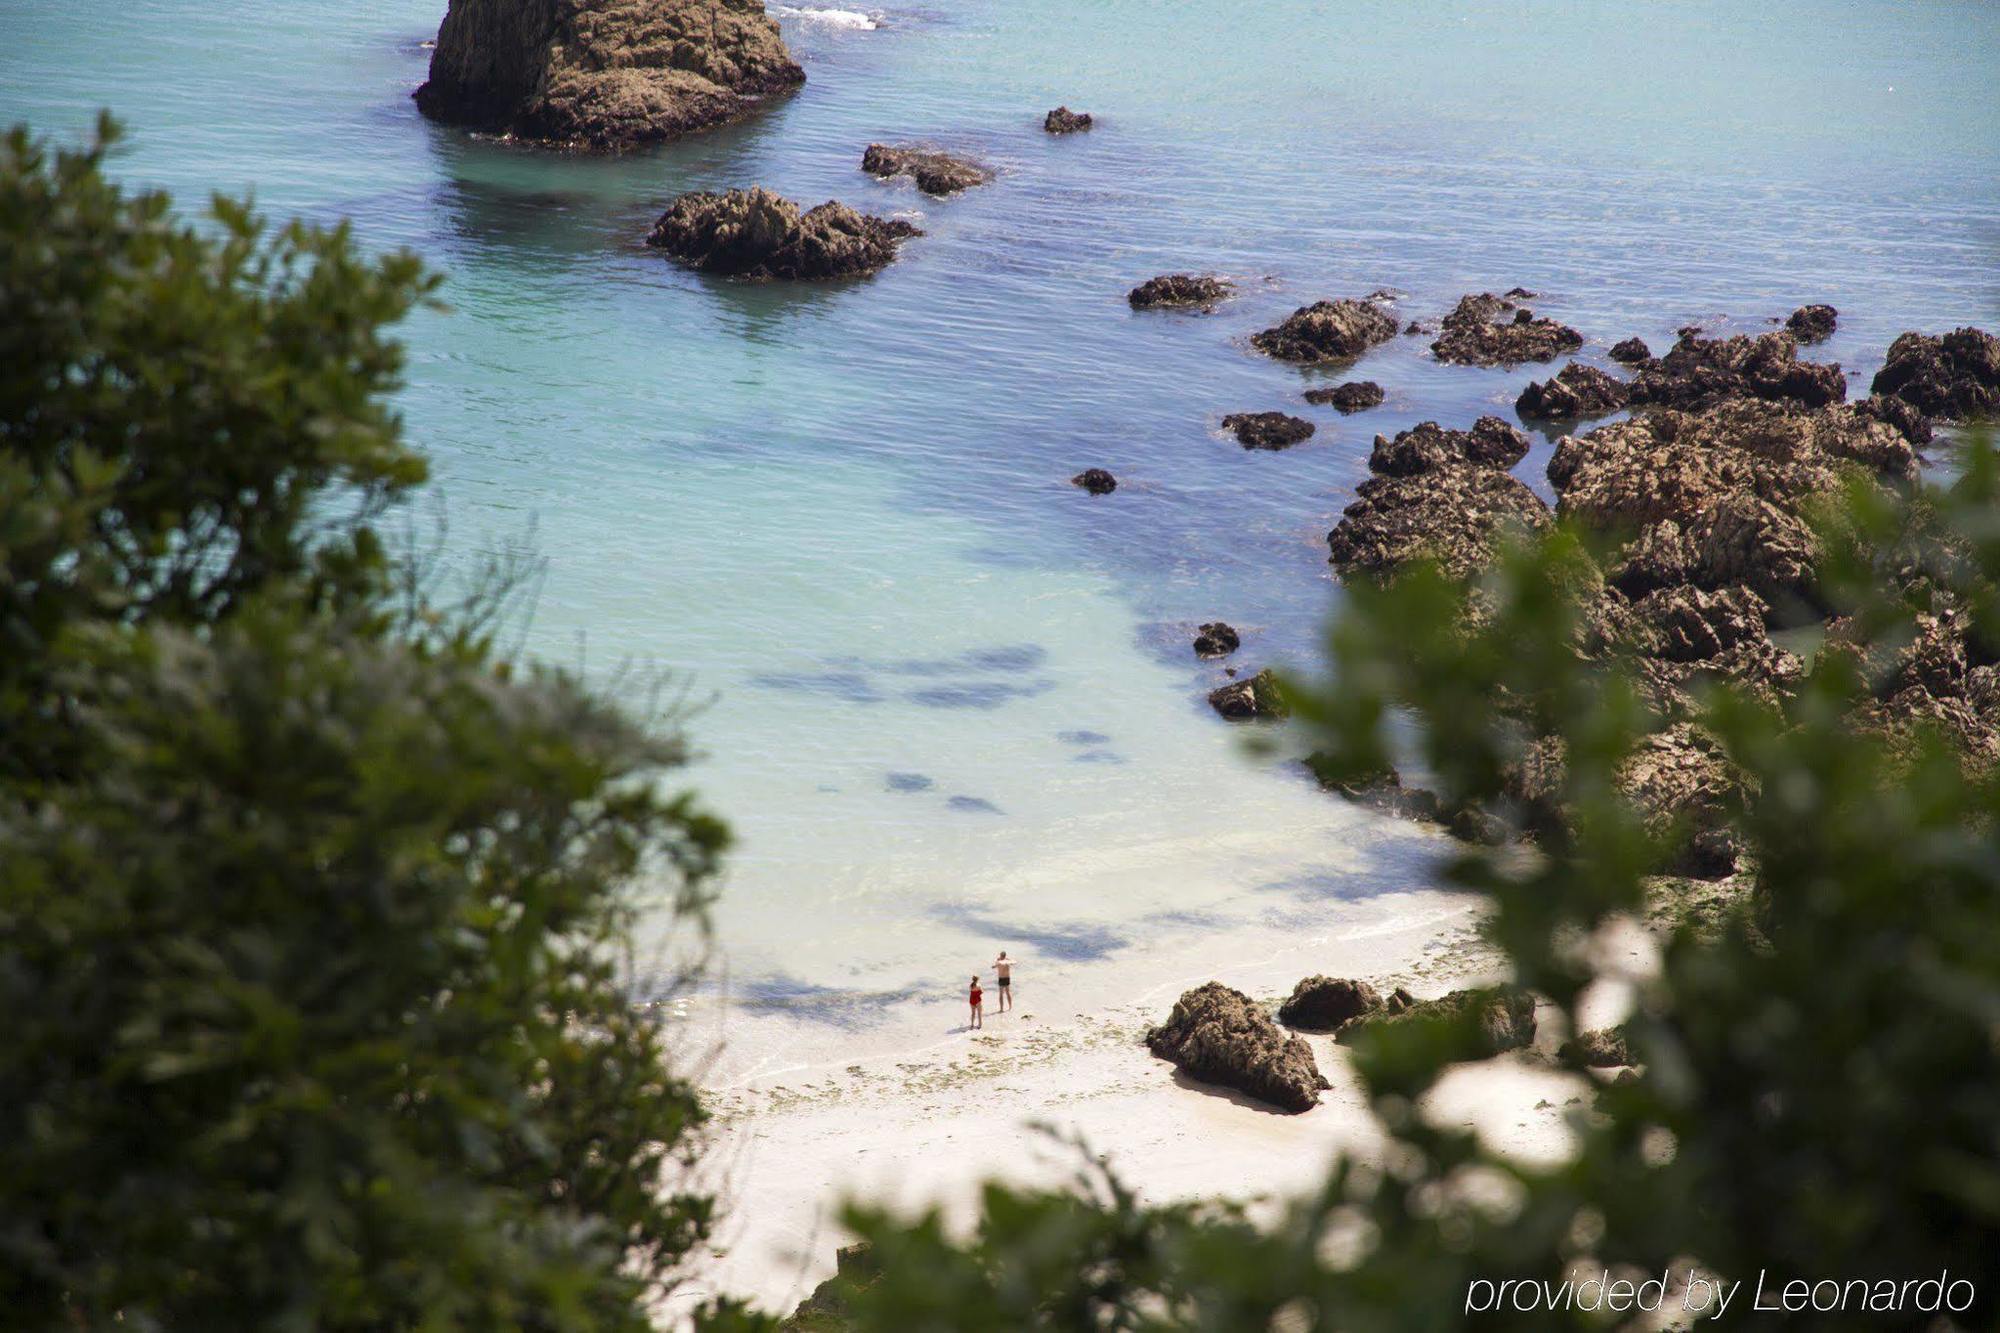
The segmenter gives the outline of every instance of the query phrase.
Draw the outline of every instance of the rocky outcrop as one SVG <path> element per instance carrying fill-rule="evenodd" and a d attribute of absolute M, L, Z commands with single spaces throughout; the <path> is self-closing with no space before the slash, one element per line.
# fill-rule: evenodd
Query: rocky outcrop
<path fill-rule="evenodd" d="M 1606 574 L 1629 597 L 1685 582 L 1707 589 L 1742 584 L 1777 609 L 1811 597 L 1816 540 L 1801 514 L 1808 499 L 1835 490 L 1848 475 L 1906 478 L 1915 472 L 1915 454 L 1899 432 L 1846 406 L 1805 412 L 1776 403 L 1737 400 L 1703 413 L 1659 411 L 1560 440 L 1547 472 L 1559 496 L 1558 511 L 1605 535 L 1625 535 L 1625 544 Z"/>
<path fill-rule="evenodd" d="M 1824 341 L 1834 333 L 1837 327 L 1837 311 L 1833 306 L 1824 304 L 1810 304 L 1801 307 L 1790 315 L 1785 322 L 1786 329 L 1802 344 L 1812 344 Z"/>
<path fill-rule="evenodd" d="M 1381 1009 L 1384 1003 L 1378 991 L 1366 981 L 1316 975 L 1300 981 L 1278 1011 L 1278 1022 L 1291 1027 L 1317 1031 L 1334 1031 L 1349 1021 Z"/>
<path fill-rule="evenodd" d="M 1756 398 L 1787 402 L 1806 407 L 1819 407 L 1844 401 L 1847 385 L 1838 365 L 1798 360 L 1796 339 L 1789 332 L 1777 331 L 1754 337 L 1739 335 L 1723 339 L 1704 339 L 1693 329 L 1683 331 L 1675 346 L 1663 356 L 1641 366 L 1629 389 L 1628 400 L 1631 407 L 1656 406 L 1698 411 L 1736 398 Z"/>
<path fill-rule="evenodd" d="M 2000 416 L 2000 339 L 1979 329 L 1967 327 L 1939 336 L 1906 331 L 1891 343 L 1885 364 L 1872 381 L 1871 393 L 1899 398 L 1928 416 L 1946 420 L 1961 421 Z"/>
<path fill-rule="evenodd" d="M 1518 986 L 1505 986 L 1457 990 L 1437 999 L 1408 1001 L 1398 1008 L 1393 997 L 1383 1008 L 1348 1021 L 1338 1032 L 1337 1040 L 1346 1044 L 1364 1030 L 1408 1022 L 1459 1018 L 1475 1014 L 1479 1055 L 1488 1057 L 1533 1044 L 1536 1031 L 1534 996 Z"/>
<path fill-rule="evenodd" d="M 1516 400 L 1516 411 L 1523 419 L 1572 420 L 1603 416 L 1620 410 L 1625 406 L 1627 391 L 1625 384 L 1596 367 L 1573 362 L 1550 380 L 1531 383 Z"/>
<path fill-rule="evenodd" d="M 1928 444 L 1933 438 L 1933 424 L 1922 410 L 1902 398 L 1878 393 L 1873 394 L 1852 404 L 1856 412 L 1893 426 L 1914 445 Z"/>
<path fill-rule="evenodd" d="M 1622 364 L 1631 365 L 1643 363 L 1652 359 L 1651 350 L 1644 341 L 1636 337 L 1631 337 L 1614 344 L 1608 351 L 1609 358 Z"/>
<path fill-rule="evenodd" d="M 1395 768 L 1387 768 L 1365 779 L 1357 780 L 1337 776 L 1329 758 L 1323 752 L 1314 752 L 1301 762 L 1322 788 L 1355 803 L 1398 817 L 1429 823 L 1445 823 L 1442 805 L 1436 793 L 1422 788 L 1406 787 Z"/>
<path fill-rule="evenodd" d="M 1090 113 L 1073 111 L 1065 105 L 1057 107 L 1046 114 L 1043 126 L 1045 132 L 1052 134 L 1067 134 L 1090 130 L 1094 122 Z"/>
<path fill-rule="evenodd" d="M 1242 993 L 1213 981 L 1181 995 L 1166 1022 L 1146 1033 L 1146 1045 L 1155 1056 L 1171 1061 L 1193 1079 L 1229 1087 L 1291 1113 L 1309 1111 L 1317 1104 L 1319 1092 L 1330 1086 L 1320 1073 L 1307 1042 L 1282 1030 L 1261 1008 Z"/>
<path fill-rule="evenodd" d="M 879 144 L 870 144 L 864 154 L 861 169 L 879 178 L 910 177 L 920 191 L 935 196 L 946 196 L 987 182 L 991 175 L 985 168 L 967 159 L 943 152 Z"/>
<path fill-rule="evenodd" d="M 1577 331 L 1550 319 L 1539 318 L 1507 297 L 1485 293 L 1465 296 L 1443 321 L 1439 338 L 1430 345 L 1438 361 L 1475 366 L 1509 366 L 1530 362 L 1548 361 L 1582 346 L 1582 337 Z"/>
<path fill-rule="evenodd" d="M 1593 1068 L 1612 1068 L 1630 1065 L 1634 1063 L 1626 1036 L 1621 1028 L 1590 1030 L 1564 1042 L 1558 1052 L 1562 1059 Z"/>
<path fill-rule="evenodd" d="M 1225 622 L 1209 622 L 1199 626 L 1192 645 L 1198 657 L 1205 659 L 1214 659 L 1227 656 L 1240 648 L 1240 637 L 1237 631 Z"/>
<path fill-rule="evenodd" d="M 1234 434 L 1239 443 L 1246 449 L 1281 450 L 1302 442 L 1314 435 L 1316 428 L 1313 422 L 1277 411 L 1231 414 L 1223 417 L 1221 423 L 1223 429 Z"/>
<path fill-rule="evenodd" d="M 873 273 L 895 260 L 900 241 L 922 233 L 910 223 L 865 215 L 833 200 L 802 212 L 795 203 L 760 187 L 723 193 L 697 192 L 679 196 L 660 217 L 647 239 L 647 245 L 661 249 L 686 266 L 708 272 L 759 280 L 784 279 L 822 280 Z"/>
<path fill-rule="evenodd" d="M 778 1326 L 778 1333 L 822 1333 L 852 1327 L 850 1297 L 874 1285 L 881 1277 L 882 1265 L 867 1242 L 838 1248 L 836 1254 L 836 1274 L 818 1285 Z"/>
<path fill-rule="evenodd" d="M 414 94 L 420 111 L 434 120 L 550 145 L 618 151 L 665 140 L 741 117 L 769 97 L 799 86 L 805 79 L 760 0 L 451 0 L 432 54 L 428 79 Z"/>
<path fill-rule="evenodd" d="M 1387 577 L 1415 559 L 1433 559 L 1451 577 L 1466 577 L 1487 565 L 1499 536 L 1511 526 L 1533 531 L 1549 525 L 1549 509 L 1530 489 L 1504 471 L 1528 452 L 1527 437 L 1497 418 L 1486 417 L 1466 431 L 1446 430 L 1429 421 L 1391 438 L 1378 436 L 1368 465 L 1375 475 L 1364 481 L 1328 539 L 1332 562 L 1343 573 Z"/>
<path fill-rule="evenodd" d="M 1168 307 L 1208 307 L 1228 297 L 1234 290 L 1231 282 L 1211 276 L 1178 273 L 1160 275 L 1143 282 L 1128 293 L 1128 302 L 1135 310 Z"/>
<path fill-rule="evenodd" d="M 1250 677 L 1233 681 L 1210 692 L 1207 697 L 1210 705 L 1220 716 L 1231 721 L 1267 720 L 1289 716 L 1290 708 L 1274 672 L 1267 668 Z"/>
<path fill-rule="evenodd" d="M 1392 339 L 1396 333 L 1395 321 L 1376 305 L 1362 300 L 1322 301 L 1297 309 L 1278 326 L 1254 334 L 1251 345 L 1274 358 L 1303 363 L 1315 363 L 1352 360 L 1373 346 Z"/>
<path fill-rule="evenodd" d="M 1114 476 L 1106 470 L 1099 468 L 1089 468 L 1072 477 L 1071 484 L 1081 488 L 1093 495 L 1109 494 L 1117 489 L 1117 482 Z"/>
<path fill-rule="evenodd" d="M 1373 381 L 1349 381 L 1333 387 L 1308 390 L 1302 395 L 1307 403 L 1317 405 L 1330 405 L 1346 416 L 1381 405 L 1385 397 L 1382 387 Z"/>

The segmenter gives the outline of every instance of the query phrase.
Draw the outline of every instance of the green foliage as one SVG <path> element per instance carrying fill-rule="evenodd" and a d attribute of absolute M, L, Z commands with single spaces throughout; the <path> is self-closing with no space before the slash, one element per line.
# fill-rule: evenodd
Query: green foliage
<path fill-rule="evenodd" d="M 424 474 L 386 402 L 400 356 L 384 329 L 432 288 L 411 258 L 360 259 L 345 234 L 292 227 L 271 238 L 242 206 L 218 202 L 211 228 L 179 225 L 162 195 L 125 196 L 101 175 L 108 125 L 95 147 L 56 155 L 16 130 L 0 163 L 0 571 L 0 1008 L 0 1308 L 17 1328 L 644 1328 L 648 1305 L 710 1223 L 711 1201 L 680 1186 L 702 1116 L 690 1086 L 670 1072 L 665 1031 L 630 999 L 632 919 L 646 906 L 699 915 L 726 831 L 686 799 L 662 796 L 654 782 L 683 752 L 555 673 L 518 673 L 491 656 L 483 618 L 507 590 L 477 589 L 463 612 L 412 601 L 419 575 L 386 554 L 374 524 Z"/>
<path fill-rule="evenodd" d="M 1227 1216 L 993 1187 L 980 1232 L 964 1243 L 868 1209 L 848 1220 L 883 1258 L 884 1277 L 847 1297 L 850 1329 L 1052 1328 L 1412 1330 L 1463 1326 L 1469 1281 L 1702 1271 L 1735 1279 L 1970 1277 L 1979 1299 L 1960 1326 L 1992 1326 L 2000 1235 L 2000 782 L 1993 767 L 1936 732 L 1860 725 L 1921 616 L 1953 610 L 2000 644 L 2000 464 L 1976 443 L 1957 482 L 1899 498 L 1859 492 L 1826 518 L 1821 590 L 1865 646 L 1820 652 L 1797 695 L 1773 704 L 1718 689 L 1699 699 L 1692 719 L 1745 775 L 1746 800 L 1730 817 L 1756 875 L 1748 891 L 1660 928 L 1658 977 L 1642 984 L 1625 1032 L 1643 1073 L 1599 1088 L 1592 1111 L 1573 1120 L 1579 1151 L 1561 1166 L 1533 1167 L 1488 1154 L 1470 1135 L 1428 1124 L 1414 1109 L 1451 1063 L 1477 1054 L 1469 1027 L 1446 1020 L 1376 1026 L 1353 1044 L 1356 1067 L 1390 1143 L 1379 1169 L 1348 1160 L 1277 1225 L 1252 1230 Z M 1611 776 L 1640 739 L 1660 725 L 1616 668 L 1584 661 L 1569 646 L 1594 571 L 1581 539 L 1561 529 L 1511 548 L 1471 589 L 1418 569 L 1387 588 L 1353 586 L 1329 639 L 1332 684 L 1292 692 L 1331 777 L 1364 780 L 1415 749 L 1447 808 L 1477 807 L 1535 833 L 1539 850 L 1463 848 L 1447 874 L 1492 901 L 1492 931 L 1520 980 L 1552 1001 L 1570 1027 L 1604 955 L 1582 946 L 1607 925 L 1644 916 L 1674 841 L 1621 798 Z M 1565 746 L 1559 821 L 1511 796 L 1505 774 L 1538 736 Z M 1499 1327 L 1602 1326 L 1605 1315 L 1502 1310 L 1476 1317 Z M 1051 1246 L 1094 1262 L 1038 1263 Z M 1825 1324 L 1811 1312 L 1757 1319 Z"/>

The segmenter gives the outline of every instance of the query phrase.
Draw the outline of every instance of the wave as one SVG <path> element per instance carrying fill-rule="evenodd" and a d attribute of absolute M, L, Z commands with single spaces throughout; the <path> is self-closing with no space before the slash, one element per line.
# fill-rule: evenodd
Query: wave
<path fill-rule="evenodd" d="M 768 6 L 768 12 L 774 16 L 824 24 L 828 26 L 860 31 L 871 31 L 883 26 L 884 16 L 879 10 L 871 12 L 836 8 L 812 8 L 773 4 Z"/>

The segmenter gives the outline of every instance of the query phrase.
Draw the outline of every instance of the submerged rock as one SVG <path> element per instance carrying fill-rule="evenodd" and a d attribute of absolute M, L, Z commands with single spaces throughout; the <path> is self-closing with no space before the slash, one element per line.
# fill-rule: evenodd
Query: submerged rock
<path fill-rule="evenodd" d="M 708 272 L 755 279 L 828 279 L 876 272 L 895 259 L 900 241 L 922 233 L 908 222 L 864 215 L 834 200 L 802 212 L 795 203 L 760 187 L 723 193 L 695 192 L 679 196 L 660 217 L 646 241 L 687 266 Z"/>
<path fill-rule="evenodd" d="M 1052 134 L 1064 134 L 1086 131 L 1092 128 L 1094 121 L 1090 113 L 1073 111 L 1065 105 L 1057 107 L 1046 114 L 1043 126 L 1045 132 Z"/>
<path fill-rule="evenodd" d="M 451 0 L 431 57 L 428 80 L 414 94 L 420 112 L 434 120 L 553 145 L 615 151 L 672 138 L 741 117 L 766 97 L 798 87 L 805 79 L 760 0 Z"/>
<path fill-rule="evenodd" d="M 1900 399 L 1927 415 L 1945 420 L 1964 421 L 2000 415 L 2000 339 L 1979 329 L 1967 327 L 1939 336 L 1906 331 L 1891 343 L 1884 368 L 1875 375 L 1870 392 Z"/>
<path fill-rule="evenodd" d="M 1072 477 L 1071 484 L 1081 488 L 1093 495 L 1109 494 L 1117 489 L 1117 482 L 1112 473 L 1100 468 L 1089 468 Z"/>
<path fill-rule="evenodd" d="M 1383 998 L 1370 983 L 1360 980 L 1338 979 L 1322 975 L 1302 979 L 1278 1011 L 1278 1022 L 1292 1027 L 1321 1031 L 1333 1031 L 1348 1021 L 1383 1008 Z"/>
<path fill-rule="evenodd" d="M 1323 752 L 1314 752 L 1302 762 L 1322 788 L 1355 803 L 1403 818 L 1430 823 L 1444 823 L 1441 802 L 1435 793 L 1425 789 L 1404 786 L 1400 774 L 1393 768 L 1387 768 L 1367 779 L 1357 781 L 1334 776 Z"/>
<path fill-rule="evenodd" d="M 1753 338 L 1742 334 L 1724 339 L 1704 339 L 1690 328 L 1665 355 L 1642 366 L 1628 390 L 1630 407 L 1657 406 L 1696 411 L 1736 398 L 1755 398 L 1793 402 L 1806 407 L 1819 407 L 1845 400 L 1846 382 L 1837 364 L 1806 362 L 1797 359 L 1797 340 L 1788 332 L 1776 331 Z"/>
<path fill-rule="evenodd" d="M 1811 344 L 1824 341 L 1835 332 L 1837 325 L 1837 311 L 1833 306 L 1824 304 L 1809 304 L 1800 308 L 1791 314 L 1785 322 L 1786 329 L 1802 344 Z"/>
<path fill-rule="evenodd" d="M 1536 361 L 1547 361 L 1583 346 L 1580 333 L 1551 319 L 1537 317 L 1508 298 L 1485 293 L 1465 296 L 1443 321 L 1439 338 L 1430 345 L 1439 361 L 1474 366 L 1507 366 Z"/>
<path fill-rule="evenodd" d="M 1128 293 L 1128 302 L 1135 309 L 1170 307 L 1203 307 L 1215 304 L 1233 293 L 1233 284 L 1225 280 L 1205 275 L 1178 273 L 1160 275 L 1143 282 Z"/>
<path fill-rule="evenodd" d="M 1193 645 L 1196 655 L 1204 659 L 1214 659 L 1229 655 L 1240 647 L 1240 637 L 1237 631 L 1225 622 L 1209 622 L 1199 626 Z"/>
<path fill-rule="evenodd" d="M 1394 320 L 1374 304 L 1360 300 L 1322 301 L 1297 309 L 1278 326 L 1254 334 L 1251 343 L 1259 350 L 1278 359 L 1304 363 L 1352 360 L 1373 346 L 1391 339 L 1397 334 Z"/>
<path fill-rule="evenodd" d="M 1624 408 L 1627 392 L 1625 384 L 1596 367 L 1573 362 L 1548 381 L 1532 382 L 1516 400 L 1516 410 L 1523 419 L 1572 420 L 1606 415 Z"/>
<path fill-rule="evenodd" d="M 1230 414 L 1222 418 L 1222 428 L 1233 433 L 1240 444 L 1247 449 L 1282 450 L 1310 438 L 1317 431 L 1313 422 L 1273 410 L 1265 412 Z"/>
<path fill-rule="evenodd" d="M 1636 337 L 1631 337 L 1614 344 L 1609 350 L 1608 355 L 1611 360 L 1628 365 L 1643 363 L 1652 358 L 1651 350 L 1644 341 Z"/>
<path fill-rule="evenodd" d="M 1303 395 L 1305 402 L 1316 405 L 1330 405 L 1346 416 L 1378 406 L 1384 401 L 1385 395 L 1381 386 L 1373 381 L 1350 381 L 1333 387 L 1309 390 Z"/>
<path fill-rule="evenodd" d="M 1192 1078 L 1232 1088 L 1292 1113 L 1308 1111 L 1317 1104 L 1319 1092 L 1330 1086 L 1320 1073 L 1306 1042 L 1283 1031 L 1261 1008 L 1242 993 L 1213 981 L 1181 995 L 1166 1022 L 1148 1031 L 1145 1042 L 1153 1055 L 1171 1061 Z"/>
<path fill-rule="evenodd" d="M 1446 430 L 1429 421 L 1391 438 L 1378 436 L 1368 465 L 1374 474 L 1357 488 L 1357 496 L 1328 537 L 1331 560 L 1343 574 L 1362 572 L 1381 579 L 1417 559 L 1434 559 L 1450 577 L 1465 577 L 1487 565 L 1500 535 L 1510 528 L 1538 530 L 1550 524 L 1549 509 L 1537 495 L 1505 470 L 1527 453 L 1527 436 L 1495 417 L 1484 417 L 1467 431 Z"/>
<path fill-rule="evenodd" d="M 1456 990 L 1435 1000 L 1407 1000 L 1399 1008 L 1392 1002 L 1379 1011 L 1370 1012 L 1349 1021 L 1340 1028 L 1336 1039 L 1346 1044 L 1367 1027 L 1476 1014 L 1480 1052 L 1485 1058 L 1532 1044 L 1536 1033 L 1535 1000 L 1529 992 L 1515 985 Z"/>
<path fill-rule="evenodd" d="M 949 195 L 987 182 L 991 175 L 986 169 L 967 159 L 942 152 L 879 144 L 870 144 L 863 155 L 862 169 L 872 175 L 886 179 L 908 175 L 922 192 L 936 196 Z"/>
<path fill-rule="evenodd" d="M 1233 681 L 1210 692 L 1207 697 L 1210 705 L 1221 717 L 1232 721 L 1263 720 L 1288 717 L 1290 709 L 1274 672 L 1267 667 L 1249 678 Z"/>

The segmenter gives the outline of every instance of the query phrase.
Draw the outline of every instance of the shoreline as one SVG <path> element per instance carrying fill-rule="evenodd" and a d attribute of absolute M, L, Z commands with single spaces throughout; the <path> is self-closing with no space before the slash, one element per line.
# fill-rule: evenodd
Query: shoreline
<path fill-rule="evenodd" d="M 1382 986 L 1406 985 L 1423 997 L 1498 979 L 1497 957 L 1477 936 L 1478 903 L 1462 893 L 1456 921 L 1419 911 L 1396 925 L 1375 923 L 1259 959 L 1242 958 L 1155 980 L 1120 1001 L 1077 1012 L 1068 995 L 1023 982 L 1022 1006 L 974 1032 L 955 1031 L 917 1045 L 859 1053 L 849 1044 L 824 1058 L 711 1083 L 704 1089 L 715 1118 L 699 1178 L 724 1204 L 714 1238 L 661 1311 L 671 1321 L 715 1295 L 737 1296 L 782 1316 L 832 1272 L 836 1248 L 849 1240 L 836 1221 L 841 1202 L 849 1196 L 912 1214 L 935 1207 L 953 1228 L 971 1224 L 983 1181 L 1003 1176 L 1014 1184 L 1060 1186 L 1077 1178 L 1080 1144 L 1148 1202 L 1201 1199 L 1243 1202 L 1254 1216 L 1315 1184 L 1338 1152 L 1369 1154 L 1380 1141 L 1343 1049 L 1326 1033 L 1301 1033 L 1332 1087 L 1313 1110 L 1295 1116 L 1188 1077 L 1144 1048 L 1143 1036 L 1184 990 L 1213 978 L 1273 1004 L 1312 971 L 1365 977 Z M 1542 1031 L 1534 1049 L 1462 1067 L 1441 1086 L 1426 1114 L 1478 1128 L 1499 1150 L 1541 1161 L 1561 1156 L 1569 1141 L 1564 1117 L 1586 1098 L 1587 1081 L 1560 1071 L 1547 1058 L 1560 1034 Z"/>

